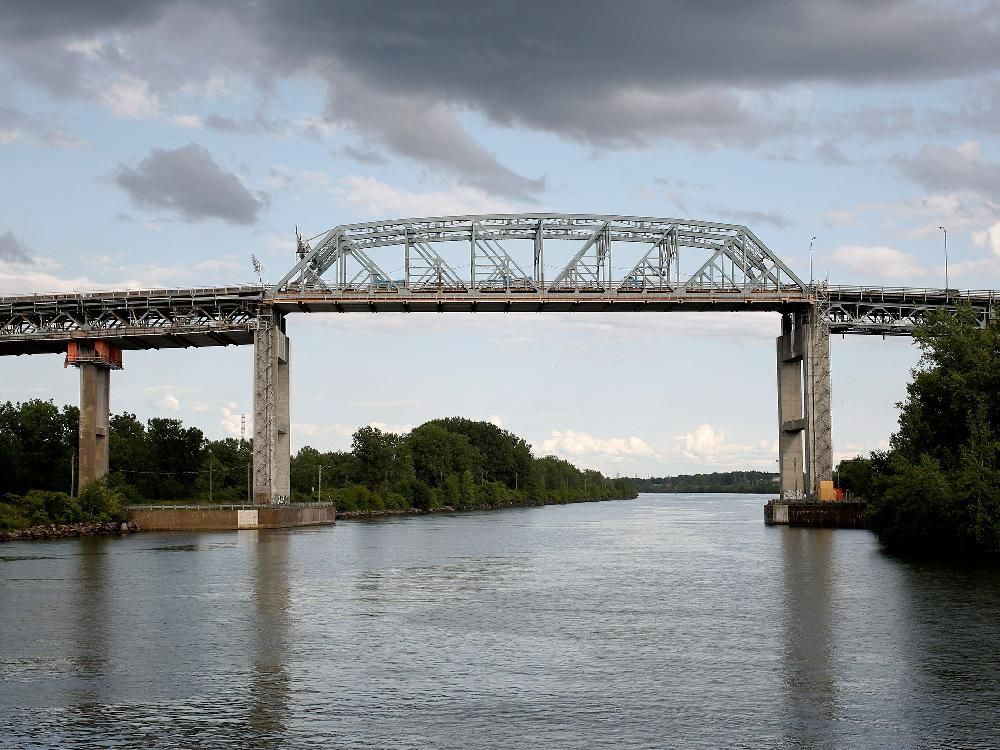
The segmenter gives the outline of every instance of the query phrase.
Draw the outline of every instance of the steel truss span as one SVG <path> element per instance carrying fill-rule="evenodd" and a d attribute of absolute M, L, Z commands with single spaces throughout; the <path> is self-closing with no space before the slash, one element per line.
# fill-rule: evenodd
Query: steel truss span
<path fill-rule="evenodd" d="M 277 294 L 314 291 L 396 295 L 491 293 L 641 293 L 686 292 L 775 293 L 806 290 L 806 286 L 748 227 L 717 222 L 648 217 L 586 214 L 491 214 L 487 215 L 401 219 L 339 226 L 298 246 L 299 261 L 275 286 Z M 509 251 L 511 242 L 521 242 L 530 249 L 531 263 L 520 264 Z M 546 267 L 546 253 L 553 250 L 556 242 L 570 261 L 554 267 Z M 614 267 L 615 246 L 639 244 L 640 249 L 626 252 L 626 267 Z M 451 244 L 450 263 L 439 250 L 444 243 Z"/>
<path fill-rule="evenodd" d="M 747 227 L 717 222 L 587 214 L 493 214 L 489 215 L 392 220 L 340 226 L 308 242 L 299 240 L 295 265 L 276 285 L 32 295 L 0 298 L 0 355 L 66 352 L 69 339 L 103 339 L 125 350 L 251 344 L 256 331 L 271 325 L 275 317 L 294 312 L 578 312 L 765 311 L 786 313 L 813 309 L 828 332 L 847 334 L 906 335 L 930 311 L 968 302 L 987 325 L 1000 298 L 997 292 L 875 287 L 842 287 L 806 284 Z M 569 261 L 547 266 L 546 253 Z M 509 251 L 518 242 L 520 254 Z"/>
<path fill-rule="evenodd" d="M 33 295 L 0 298 L 0 354 L 66 353 L 68 341 L 88 338 L 110 341 L 124 349 L 152 349 L 252 344 L 260 313 L 264 290 L 260 287 L 237 286 L 212 288 L 103 292 L 71 294 Z"/>

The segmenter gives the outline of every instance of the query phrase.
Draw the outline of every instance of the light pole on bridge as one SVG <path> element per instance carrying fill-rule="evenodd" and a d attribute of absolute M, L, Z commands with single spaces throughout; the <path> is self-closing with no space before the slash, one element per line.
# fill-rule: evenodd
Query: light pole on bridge
<path fill-rule="evenodd" d="M 814 285 L 813 260 L 813 247 L 816 236 L 813 236 L 810 241 L 809 252 L 810 279 L 810 286 Z"/>
<path fill-rule="evenodd" d="M 946 282 L 945 286 L 946 296 L 946 303 L 949 299 L 949 286 L 948 255 L 947 229 L 943 226 L 939 226 L 943 233 L 944 241 L 945 271 Z"/>

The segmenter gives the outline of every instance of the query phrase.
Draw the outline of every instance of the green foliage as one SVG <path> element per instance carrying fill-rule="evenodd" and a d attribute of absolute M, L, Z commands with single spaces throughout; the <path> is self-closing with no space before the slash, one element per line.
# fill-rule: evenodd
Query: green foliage
<path fill-rule="evenodd" d="M 13 493 L 20 495 L 34 489 L 70 491 L 72 457 L 75 453 L 79 420 L 79 409 L 67 405 L 60 410 L 52 401 L 31 400 L 23 403 L 0 403 L 0 494 Z"/>
<path fill-rule="evenodd" d="M 426 511 L 447 507 L 455 509 L 531 505 L 636 496 L 634 482 L 624 479 L 612 480 L 595 471 L 581 471 L 568 462 L 552 457 L 534 458 L 526 441 L 489 423 L 456 418 L 432 420 L 399 437 L 370 426 L 359 429 L 352 438 L 352 452 L 321 452 L 306 446 L 292 458 L 293 500 L 317 500 L 319 489 L 319 467 L 323 467 L 322 500 L 336 502 L 339 512 L 378 512 L 416 509 Z"/>
<path fill-rule="evenodd" d="M 994 556 L 1000 554 L 1000 326 L 979 327 L 971 307 L 961 307 L 957 315 L 933 314 L 914 333 L 923 355 L 907 389 L 907 400 L 900 405 L 899 431 L 891 438 L 889 453 L 883 456 L 874 455 L 871 464 L 872 502 L 869 510 L 871 526 L 888 549 L 905 554 L 945 556 Z"/>
<path fill-rule="evenodd" d="M 0 530 L 17 529 L 35 525 L 68 524 L 82 522 L 122 522 L 128 519 L 127 506 L 121 493 L 111 488 L 103 480 L 85 486 L 77 499 L 57 491 L 32 490 L 22 496 L 7 494 L 0 506 Z"/>
<path fill-rule="evenodd" d="M 526 441 L 492 424 L 454 417 L 430 421 L 402 436 L 365 426 L 354 433 L 350 452 L 322 452 L 307 446 L 291 458 L 292 501 L 334 501 L 342 512 L 369 512 L 526 505 L 636 496 L 632 480 L 611 480 L 595 471 L 583 471 L 555 457 L 534 458 Z M 209 442 L 198 428 L 185 427 L 179 420 L 154 418 L 144 424 L 132 413 L 113 415 L 110 421 L 110 474 L 100 483 L 83 489 L 76 500 L 58 491 L 70 489 L 71 465 L 77 447 L 78 411 L 72 407 L 57 408 L 52 402 L 0 403 L 0 495 L 11 495 L 0 506 L 0 527 L 13 528 L 35 523 L 61 523 L 79 520 L 113 520 L 123 516 L 127 502 L 206 502 L 240 502 L 248 496 L 252 458 L 252 443 L 231 438 Z"/>
<path fill-rule="evenodd" d="M 78 499 L 81 511 L 88 520 L 103 521 L 124 521 L 128 519 L 127 505 L 121 493 L 109 487 L 105 481 L 99 480 L 86 485 L 81 491 Z"/>
<path fill-rule="evenodd" d="M 777 491 L 777 474 L 763 471 L 730 471 L 668 477 L 637 478 L 633 480 L 640 492 L 699 493 L 768 493 Z"/>

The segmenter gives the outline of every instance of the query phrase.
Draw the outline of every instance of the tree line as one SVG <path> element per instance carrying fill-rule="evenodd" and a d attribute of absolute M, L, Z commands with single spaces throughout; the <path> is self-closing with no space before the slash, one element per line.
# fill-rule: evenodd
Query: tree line
<path fill-rule="evenodd" d="M 922 354 L 900 407 L 899 430 L 891 436 L 889 449 L 839 463 L 838 483 L 853 496 L 869 499 L 869 524 L 889 550 L 909 555 L 957 557 L 1000 556 L 1000 325 L 981 327 L 973 310 L 966 304 L 956 314 L 932 313 L 913 333 Z"/>
<path fill-rule="evenodd" d="M 630 480 L 610 479 L 595 470 L 583 470 L 552 456 L 536 458 L 525 440 L 492 424 L 455 417 L 433 420 L 401 435 L 366 426 L 353 433 L 350 450 L 325 452 L 306 446 L 291 458 L 291 500 L 335 502 L 341 512 L 363 512 L 557 503 L 636 496 L 634 484 Z M 244 502 L 251 498 L 252 440 L 208 440 L 202 431 L 175 419 L 155 418 L 143 422 L 130 412 L 112 415 L 109 434 L 110 472 L 104 483 L 112 495 L 111 504 L 131 502 Z M 68 499 L 81 491 L 73 485 L 79 416 L 77 406 L 57 407 L 51 400 L 0 403 L 0 499 L 0 525 L 24 525 L 29 517 L 43 524 L 47 515 L 53 518 L 76 514 Z"/>
<path fill-rule="evenodd" d="M 639 492 L 666 493 L 772 493 L 777 490 L 777 474 L 768 472 L 747 470 L 659 477 L 639 478 L 633 479 Z"/>

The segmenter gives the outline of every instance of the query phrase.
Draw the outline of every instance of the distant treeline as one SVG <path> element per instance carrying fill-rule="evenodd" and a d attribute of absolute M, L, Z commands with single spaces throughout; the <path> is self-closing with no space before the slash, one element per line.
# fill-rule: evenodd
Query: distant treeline
<path fill-rule="evenodd" d="M 758 471 L 731 471 L 700 474 L 645 478 L 635 478 L 633 480 L 639 492 L 668 493 L 768 493 L 777 491 L 777 474 Z"/>
<path fill-rule="evenodd" d="M 401 436 L 368 426 L 354 432 L 350 451 L 323 452 L 305 446 L 291 460 L 292 501 L 335 501 L 340 511 L 371 511 L 543 504 L 634 497 L 637 489 L 630 479 L 610 479 L 593 470 L 583 471 L 552 455 L 536 459 L 526 441 L 492 424 L 459 418 L 432 420 Z M 128 502 L 191 501 L 240 502 L 250 498 L 252 441 L 235 439 L 207 440 L 199 428 L 185 426 L 180 420 L 157 418 L 142 422 L 134 414 L 124 413 L 110 417 L 110 473 L 105 483 L 114 495 Z M 0 497 L 6 502 L 6 517 L 31 518 L 46 524 L 38 494 L 33 502 L 19 502 L 33 491 L 71 494 L 80 411 L 74 406 L 57 407 L 50 401 L 33 400 L 20 403 L 0 403 Z M 45 501 L 51 508 L 67 506 L 58 495 Z"/>

